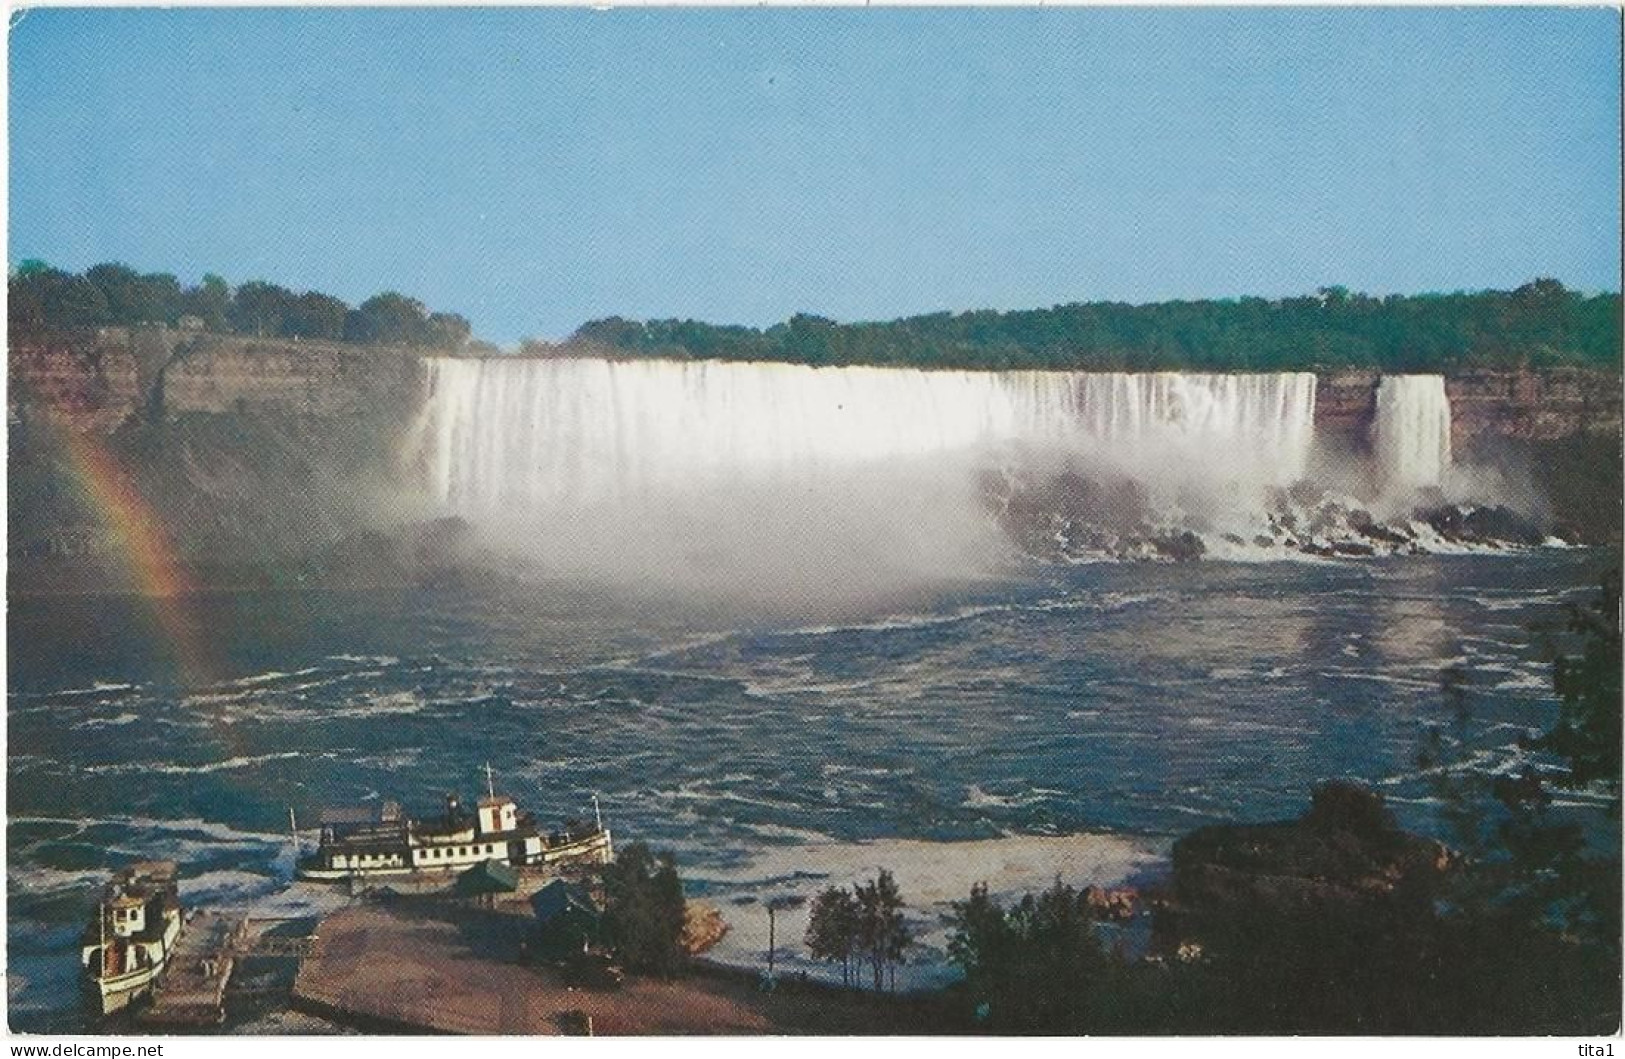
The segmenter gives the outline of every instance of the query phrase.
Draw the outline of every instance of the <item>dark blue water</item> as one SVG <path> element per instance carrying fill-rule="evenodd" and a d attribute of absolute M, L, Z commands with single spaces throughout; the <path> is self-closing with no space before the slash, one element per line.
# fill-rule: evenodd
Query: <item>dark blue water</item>
<path fill-rule="evenodd" d="M 124 598 L 12 601 L 9 620 L 8 894 L 13 1026 L 40 1030 L 77 1025 L 71 989 L 78 931 L 101 876 L 135 856 L 180 859 L 189 901 L 243 903 L 286 892 L 290 865 L 287 808 L 309 822 L 322 805 L 389 797 L 427 811 L 450 789 L 473 794 L 489 761 L 501 785 L 545 818 L 587 814 L 594 791 L 618 834 L 675 849 L 696 886 L 724 894 L 757 871 L 801 871 L 797 857 L 865 843 L 928 863 L 935 850 L 1051 849 L 1044 836 L 1104 836 L 1154 855 L 1174 837 L 1206 822 L 1296 816 L 1316 780 L 1349 776 L 1375 783 L 1409 826 L 1438 832 L 1433 786 L 1414 764 L 1426 726 L 1451 721 L 1439 674 L 1458 666 L 1467 676 L 1464 768 L 1493 771 L 1525 760 L 1517 740 L 1552 723 L 1548 632 L 1593 591 L 1606 556 L 1558 552 L 1320 563 L 1124 565 L 1049 568 L 1016 582 L 960 588 L 813 625 L 512 582 L 395 592 L 220 594 L 186 603 L 206 649 L 201 686 L 177 684 L 170 648 L 146 601 Z"/>

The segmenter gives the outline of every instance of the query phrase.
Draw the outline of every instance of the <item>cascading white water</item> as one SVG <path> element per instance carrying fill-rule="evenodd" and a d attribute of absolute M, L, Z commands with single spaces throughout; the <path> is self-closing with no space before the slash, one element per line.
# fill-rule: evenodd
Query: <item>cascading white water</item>
<path fill-rule="evenodd" d="M 1462 489 L 1463 474 L 1451 471 L 1449 403 L 1440 376 L 1386 376 L 1378 389 L 1371 476 L 1328 446 L 1311 470 L 1316 394 L 1313 373 L 1245 374 L 934 371 L 707 361 L 448 357 L 428 361 L 428 396 L 414 446 L 434 509 L 469 521 L 485 545 L 558 575 L 749 596 L 909 590 L 921 583 L 994 571 L 1016 550 L 1054 558 L 1344 555 L 1457 546 L 1461 532 L 1414 515 L 1421 489 Z"/>
<path fill-rule="evenodd" d="M 1443 375 L 1391 375 L 1382 377 L 1378 388 L 1372 441 L 1381 487 L 1384 493 L 1393 496 L 1441 485 L 1451 465 L 1451 413 Z"/>
<path fill-rule="evenodd" d="M 444 358 L 430 361 L 429 460 L 433 496 L 449 510 L 471 517 L 505 517 L 558 506 L 581 507 L 761 480 L 785 487 L 865 467 L 953 456 L 1009 444 L 1091 453 L 1111 463 L 1139 466 L 1162 460 L 1171 475 L 1195 470 L 1260 484 L 1288 484 L 1303 475 L 1313 437 L 1315 376 L 1310 373 L 1243 375 L 930 371 L 860 367 L 826 368 L 764 363 Z"/>

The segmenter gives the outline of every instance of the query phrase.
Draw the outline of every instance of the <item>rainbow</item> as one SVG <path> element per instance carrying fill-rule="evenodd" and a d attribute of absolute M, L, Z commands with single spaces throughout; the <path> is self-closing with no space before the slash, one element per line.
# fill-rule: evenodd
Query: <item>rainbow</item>
<path fill-rule="evenodd" d="M 186 567 L 180 562 L 166 524 L 134 484 L 131 476 L 109 449 L 90 434 L 78 432 L 64 425 L 61 436 L 68 463 L 84 499 L 111 532 L 136 593 L 148 600 L 155 622 L 171 653 L 182 682 L 192 686 L 209 683 L 215 672 L 200 621 L 188 604 L 199 589 Z"/>

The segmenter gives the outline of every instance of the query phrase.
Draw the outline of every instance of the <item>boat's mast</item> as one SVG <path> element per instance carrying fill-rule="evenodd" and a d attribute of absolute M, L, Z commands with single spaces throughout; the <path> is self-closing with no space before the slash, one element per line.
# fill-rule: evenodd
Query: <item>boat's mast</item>
<path fill-rule="evenodd" d="M 297 831 L 295 812 L 292 806 L 288 806 L 288 811 L 290 826 L 290 834 L 293 847 L 293 851 L 296 861 L 299 854 L 299 841 Z"/>
<path fill-rule="evenodd" d="M 598 795 L 595 792 L 592 796 L 592 802 L 594 807 L 596 828 L 599 832 L 603 832 L 603 825 L 601 812 Z"/>
<path fill-rule="evenodd" d="M 493 799 L 495 798 L 494 787 L 494 782 L 491 765 L 488 761 L 485 766 L 485 770 L 487 774 L 488 784 L 488 794 Z"/>

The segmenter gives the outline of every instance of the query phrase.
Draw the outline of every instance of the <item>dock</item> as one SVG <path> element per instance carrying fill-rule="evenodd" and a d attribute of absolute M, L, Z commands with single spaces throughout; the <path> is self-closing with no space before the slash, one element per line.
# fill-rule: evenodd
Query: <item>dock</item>
<path fill-rule="evenodd" d="M 247 929 L 247 919 L 211 912 L 199 912 L 186 922 L 173 952 L 153 992 L 151 1004 L 137 1015 L 137 1021 L 147 1026 L 194 1027 L 219 1025 L 225 1018 L 225 993 L 235 962 L 235 950 L 243 944 Z"/>
<path fill-rule="evenodd" d="M 171 957 L 152 994 L 151 1003 L 135 1016 L 144 1027 L 197 1028 L 218 1026 L 225 1021 L 227 996 L 233 972 L 242 960 L 250 957 L 303 958 L 310 950 L 314 939 L 300 936 L 268 936 L 262 932 L 268 927 L 287 921 L 278 919 L 256 919 L 220 912 L 198 912 L 187 921 Z"/>

